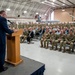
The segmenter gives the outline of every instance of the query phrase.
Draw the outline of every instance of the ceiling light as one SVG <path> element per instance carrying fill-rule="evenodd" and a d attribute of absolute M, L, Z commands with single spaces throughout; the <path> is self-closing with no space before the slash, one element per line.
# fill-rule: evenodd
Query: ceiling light
<path fill-rule="evenodd" d="M 43 1 L 42 3 L 44 3 Z"/>
<path fill-rule="evenodd" d="M 65 6 L 65 4 L 62 5 Z"/>
<path fill-rule="evenodd" d="M 62 9 L 62 11 L 65 11 L 65 9 Z"/>
<path fill-rule="evenodd" d="M 37 12 L 36 14 L 38 14 Z"/>
<path fill-rule="evenodd" d="M 45 16 L 47 15 L 46 13 Z"/>
<path fill-rule="evenodd" d="M 24 13 L 27 13 L 27 11 L 24 11 Z"/>
<path fill-rule="evenodd" d="M 10 8 L 7 8 L 6 11 L 10 11 Z"/>

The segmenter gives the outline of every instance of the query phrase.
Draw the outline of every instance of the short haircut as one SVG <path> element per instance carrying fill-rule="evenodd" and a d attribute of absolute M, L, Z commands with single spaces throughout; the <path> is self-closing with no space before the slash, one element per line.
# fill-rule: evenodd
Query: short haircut
<path fill-rule="evenodd" d="M 1 9 L 0 14 L 1 14 L 6 11 L 2 10 Z"/>

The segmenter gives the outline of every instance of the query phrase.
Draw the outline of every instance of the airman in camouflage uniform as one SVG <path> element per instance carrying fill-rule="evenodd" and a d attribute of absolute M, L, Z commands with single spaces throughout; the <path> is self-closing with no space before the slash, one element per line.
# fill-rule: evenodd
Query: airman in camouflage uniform
<path fill-rule="evenodd" d="M 59 51 L 61 51 L 64 44 L 65 38 L 66 38 L 65 34 L 61 31 L 61 33 L 58 39 L 58 42 L 60 47 Z"/>
<path fill-rule="evenodd" d="M 73 47 L 73 45 L 74 35 L 72 31 L 69 32 L 71 33 L 67 34 L 66 40 L 64 42 L 64 48 L 63 52 L 67 51 L 65 49 L 67 43 L 69 46 L 69 52 L 71 52 L 71 50 Z"/>
<path fill-rule="evenodd" d="M 50 39 L 50 34 L 49 31 L 46 35 L 46 37 L 44 43 L 44 47 L 47 49 L 49 45 Z"/>
<path fill-rule="evenodd" d="M 54 30 L 53 30 L 51 35 L 50 38 L 50 42 L 52 45 L 53 46 L 49 49 L 53 49 L 55 45 L 55 41 L 56 35 Z"/>
<path fill-rule="evenodd" d="M 26 29 L 24 29 L 23 34 L 20 38 L 20 42 L 23 43 L 26 39 L 28 34 L 28 30 Z"/>
<path fill-rule="evenodd" d="M 46 39 L 49 39 L 50 33 L 49 34 L 49 29 L 47 27 L 46 30 L 41 39 L 41 47 L 48 48 L 48 41 L 47 43 L 48 40 Z"/>
<path fill-rule="evenodd" d="M 72 52 L 74 52 L 75 44 L 75 36 L 74 34 L 73 43 Z M 74 29 L 74 33 L 75 35 L 75 31 Z"/>

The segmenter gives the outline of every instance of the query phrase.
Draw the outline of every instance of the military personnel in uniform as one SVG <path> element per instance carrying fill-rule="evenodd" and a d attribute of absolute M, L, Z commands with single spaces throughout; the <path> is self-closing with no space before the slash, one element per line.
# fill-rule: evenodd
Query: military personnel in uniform
<path fill-rule="evenodd" d="M 44 43 L 44 47 L 47 49 L 49 45 L 50 39 L 50 34 L 49 31 L 46 35 L 46 37 Z"/>
<path fill-rule="evenodd" d="M 23 33 L 23 34 L 20 38 L 20 42 L 22 43 L 26 40 L 28 33 L 28 31 L 25 27 Z"/>
<path fill-rule="evenodd" d="M 46 39 L 49 39 L 50 33 L 49 32 L 49 28 L 46 28 L 46 30 L 41 39 L 41 47 L 48 48 L 48 41 L 47 43 L 48 40 Z"/>
<path fill-rule="evenodd" d="M 64 48 L 63 52 L 67 51 L 65 49 L 67 43 L 69 46 L 69 52 L 71 52 L 71 50 L 73 47 L 73 43 L 74 35 L 72 31 L 71 30 L 69 34 L 67 34 L 66 40 L 64 42 Z"/>
<path fill-rule="evenodd" d="M 54 43 L 55 47 L 55 50 L 57 50 L 57 44 L 59 43 L 60 31 L 61 30 L 57 30 L 55 34 L 55 39 Z"/>
<path fill-rule="evenodd" d="M 62 32 L 64 31 L 61 31 L 61 35 L 60 33 L 57 43 L 58 42 L 60 47 L 59 51 L 61 51 L 64 44 L 65 38 L 66 38 L 64 33 Z"/>
<path fill-rule="evenodd" d="M 74 52 L 75 44 L 75 36 L 74 34 L 73 43 L 72 52 Z M 74 33 L 75 35 L 75 32 Z"/>
<path fill-rule="evenodd" d="M 49 49 L 53 49 L 55 44 L 55 40 L 56 36 L 55 31 L 54 29 L 51 34 L 50 41 L 50 42 L 52 45 L 53 46 Z"/>

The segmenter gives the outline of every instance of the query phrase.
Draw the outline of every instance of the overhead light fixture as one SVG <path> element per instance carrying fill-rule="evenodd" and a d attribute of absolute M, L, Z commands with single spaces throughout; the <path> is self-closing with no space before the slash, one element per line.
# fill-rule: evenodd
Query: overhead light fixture
<path fill-rule="evenodd" d="M 62 5 L 65 6 L 65 4 Z"/>
<path fill-rule="evenodd" d="M 37 12 L 36 14 L 38 14 Z"/>
<path fill-rule="evenodd" d="M 6 11 L 10 11 L 10 8 L 7 8 Z"/>
<path fill-rule="evenodd" d="M 43 1 L 42 3 L 44 3 Z"/>
<path fill-rule="evenodd" d="M 27 11 L 24 11 L 24 13 L 27 13 Z"/>
<path fill-rule="evenodd" d="M 62 11 L 65 11 L 65 9 L 62 9 Z"/>
<path fill-rule="evenodd" d="M 45 16 L 47 15 L 46 13 Z"/>

